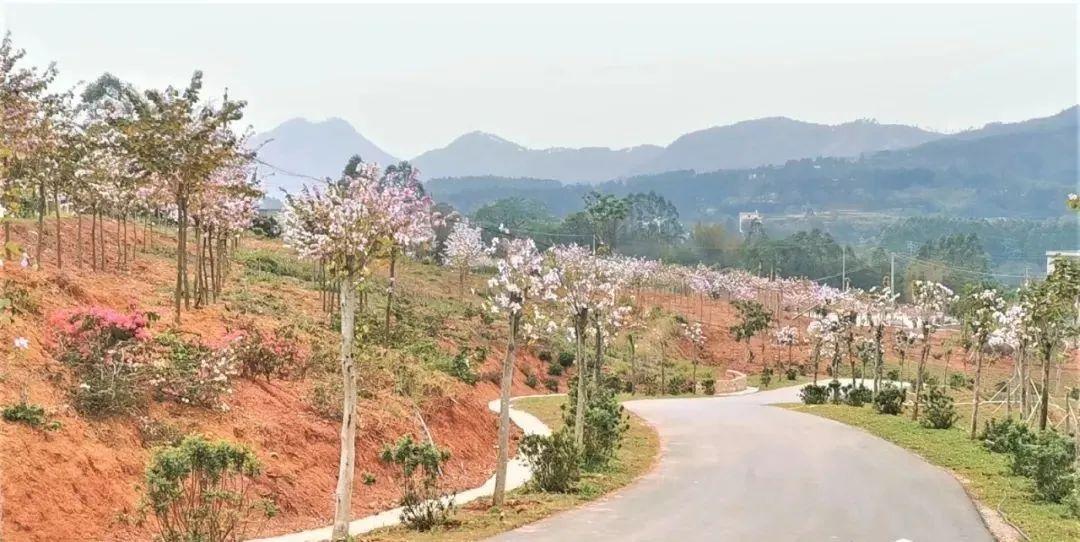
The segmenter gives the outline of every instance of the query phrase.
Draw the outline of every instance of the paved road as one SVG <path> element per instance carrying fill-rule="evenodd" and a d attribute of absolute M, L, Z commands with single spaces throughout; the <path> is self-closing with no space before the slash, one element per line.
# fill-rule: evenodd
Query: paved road
<path fill-rule="evenodd" d="M 657 427 L 663 445 L 661 463 L 640 481 L 611 497 L 493 538 L 498 541 L 634 541 L 845 542 L 892 542 L 903 540 L 918 542 L 989 542 L 993 540 L 961 487 L 951 476 L 898 447 L 848 426 L 815 416 L 769 407 L 769 403 L 796 401 L 796 387 L 737 397 L 633 401 L 625 405 Z"/>

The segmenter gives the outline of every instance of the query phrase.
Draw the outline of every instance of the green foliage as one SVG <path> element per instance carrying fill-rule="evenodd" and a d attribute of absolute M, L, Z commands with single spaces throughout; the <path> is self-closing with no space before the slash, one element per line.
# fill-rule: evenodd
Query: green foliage
<path fill-rule="evenodd" d="M 552 392 L 558 392 L 558 380 L 554 378 L 549 378 L 544 379 L 544 385 L 546 389 Z"/>
<path fill-rule="evenodd" d="M 302 261 L 293 255 L 286 252 L 261 249 L 236 251 L 234 259 L 239 262 L 256 275 L 261 274 L 279 277 L 289 277 L 305 281 L 314 280 L 314 271 L 311 265 Z"/>
<path fill-rule="evenodd" d="M 403 526 L 420 531 L 426 531 L 449 522 L 454 510 L 453 500 L 440 490 L 439 481 L 442 466 L 450 457 L 449 452 L 438 448 L 430 443 L 418 443 L 407 435 L 400 438 L 395 444 L 385 446 L 380 455 L 381 461 L 399 467 L 399 480 L 402 490 L 401 504 L 403 508 L 401 519 Z"/>
<path fill-rule="evenodd" d="M 901 372 L 897 369 L 891 369 L 886 372 L 885 376 L 886 380 L 894 382 L 899 382 L 901 378 Z"/>
<path fill-rule="evenodd" d="M 361 483 L 366 486 L 370 486 L 374 485 L 377 481 L 375 475 L 369 472 L 364 472 L 361 476 Z"/>
<path fill-rule="evenodd" d="M 702 385 L 704 394 L 709 396 L 714 395 L 716 390 L 715 387 L 716 380 L 712 377 L 707 377 L 702 380 Z"/>
<path fill-rule="evenodd" d="M 1013 472 L 1031 477 L 1035 483 L 1035 497 L 1050 502 L 1060 502 L 1072 492 L 1077 480 L 1072 468 L 1076 456 L 1075 440 L 1050 430 L 1041 432 L 1033 442 L 1019 445 L 1012 455 Z"/>
<path fill-rule="evenodd" d="M 949 375 L 949 387 L 953 389 L 972 389 L 974 381 L 963 374 L 959 373 L 953 373 Z"/>
<path fill-rule="evenodd" d="M 848 385 L 844 386 L 842 390 L 844 398 L 844 403 L 849 406 L 860 407 L 873 400 L 873 391 L 861 384 L 855 387 Z"/>
<path fill-rule="evenodd" d="M 535 388 L 539 386 L 539 381 L 535 373 L 529 371 L 526 375 L 525 381 L 525 385 L 531 388 Z"/>
<path fill-rule="evenodd" d="M 902 414 L 906 395 L 906 389 L 889 383 L 880 386 L 877 396 L 873 400 L 874 409 L 880 414 L 897 415 Z"/>
<path fill-rule="evenodd" d="M 228 348 L 216 351 L 195 340 L 186 340 L 174 333 L 163 333 L 153 340 L 153 356 L 155 360 L 148 365 L 152 368 L 151 382 L 157 395 L 163 398 L 169 398 L 183 404 L 211 408 L 226 408 L 223 402 L 224 396 L 232 392 L 231 379 L 237 372 L 235 357 Z"/>
<path fill-rule="evenodd" d="M 801 389 L 800 394 L 800 398 L 804 404 L 813 405 L 825 404 L 828 399 L 828 390 L 825 386 L 810 384 Z"/>
<path fill-rule="evenodd" d="M 283 232 L 282 226 L 275 216 L 260 213 L 253 218 L 250 230 L 254 233 L 263 237 L 273 239 L 280 237 Z"/>
<path fill-rule="evenodd" d="M 521 440 L 519 449 L 533 469 L 534 482 L 541 491 L 564 493 L 571 491 L 580 478 L 581 455 L 574 443 L 572 435 L 564 428 L 548 436 L 528 435 Z"/>
<path fill-rule="evenodd" d="M 773 375 L 773 369 L 770 367 L 764 367 L 761 372 L 759 378 L 760 385 L 764 389 L 768 389 L 768 388 L 772 381 Z"/>
<path fill-rule="evenodd" d="M 583 433 L 584 437 L 581 453 L 583 465 L 589 470 L 598 470 L 607 466 L 621 445 L 623 436 L 629 426 L 627 417 L 613 390 L 606 386 L 597 387 L 590 383 L 585 412 Z M 564 408 L 564 425 L 572 432 L 574 428 L 578 387 L 578 378 L 571 379 L 567 402 Z"/>
<path fill-rule="evenodd" d="M 563 366 L 557 363 L 552 363 L 547 366 L 547 374 L 551 376 L 560 376 L 563 374 L 564 370 Z"/>
<path fill-rule="evenodd" d="M 21 423 L 36 429 L 54 430 L 60 427 L 59 422 L 49 420 L 44 408 L 40 406 L 23 401 L 3 407 L 2 417 L 6 422 L 13 423 Z"/>
<path fill-rule="evenodd" d="M 163 542 L 237 542 L 246 540 L 253 522 L 260 517 L 270 518 L 277 512 L 271 501 L 253 498 L 251 486 L 255 477 L 261 473 L 261 465 L 254 453 L 247 447 L 222 440 L 210 441 L 201 436 L 188 436 L 179 445 L 159 448 L 154 454 L 146 471 L 146 503 L 155 520 L 158 539 Z"/>
<path fill-rule="evenodd" d="M 1010 418 L 1004 418 L 1003 420 L 991 419 L 984 424 L 984 428 L 979 438 L 983 441 L 986 448 L 994 452 L 1011 454 L 1017 450 L 1023 445 L 1034 442 L 1036 435 L 1027 425 Z"/>
<path fill-rule="evenodd" d="M 242 376 L 249 378 L 263 378 L 268 381 L 274 378 L 284 379 L 290 377 L 302 378 L 307 371 L 305 360 L 300 348 L 300 340 L 294 326 L 281 325 L 271 334 L 265 334 L 255 326 L 253 322 L 242 319 L 240 323 L 230 334 L 231 341 L 228 347 Z"/>
<path fill-rule="evenodd" d="M 730 332 L 737 342 L 746 342 L 749 358 L 753 360 L 753 352 L 750 348 L 750 340 L 759 333 L 767 329 L 772 321 L 772 314 L 764 308 L 761 303 L 751 300 L 736 300 L 731 303 L 739 313 L 740 323 L 730 327 Z"/>
<path fill-rule="evenodd" d="M 785 369 L 785 378 L 790 381 L 794 381 L 798 379 L 799 373 L 797 367 L 789 367 Z"/>
<path fill-rule="evenodd" d="M 926 394 L 922 396 L 923 408 L 921 413 L 920 422 L 924 427 L 935 429 L 950 429 L 959 417 L 956 411 L 953 398 L 941 386 L 936 386 L 929 389 Z"/>
<path fill-rule="evenodd" d="M 563 351 L 558 354 L 558 364 L 564 368 L 568 368 L 574 365 L 575 357 L 575 352 Z"/>

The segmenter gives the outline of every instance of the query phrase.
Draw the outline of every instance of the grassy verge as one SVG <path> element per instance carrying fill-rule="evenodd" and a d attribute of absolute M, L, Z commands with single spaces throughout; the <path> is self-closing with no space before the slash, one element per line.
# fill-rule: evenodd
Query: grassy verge
<path fill-rule="evenodd" d="M 483 499 L 464 505 L 456 515 L 457 525 L 421 533 L 399 527 L 378 531 L 360 538 L 365 541 L 469 541 L 482 539 L 542 519 L 555 513 L 576 507 L 629 484 L 649 469 L 659 452 L 659 440 L 656 432 L 637 416 L 630 414 L 630 427 L 613 463 L 604 471 L 583 473 L 578 492 L 571 494 L 555 494 L 540 492 L 528 485 L 511 492 L 501 510 L 491 509 L 489 499 Z M 562 426 L 560 406 L 566 401 L 565 395 L 523 399 L 515 402 L 517 408 L 529 412 L 555 430 Z"/>
<path fill-rule="evenodd" d="M 1008 519 L 1022 529 L 1033 542 L 1057 542 L 1069 540 L 1080 540 L 1080 520 L 1068 518 L 1065 505 L 1036 501 L 1033 497 L 1033 482 L 1028 478 L 1010 474 L 1007 455 L 990 452 L 977 441 L 970 439 L 964 429 L 967 425 L 961 419 L 952 430 L 936 430 L 924 428 L 906 416 L 879 415 L 868 407 L 858 408 L 839 405 L 784 405 L 789 409 L 821 416 L 854 426 L 912 451 L 931 463 L 949 469 L 964 480 L 969 491 L 978 499 L 991 508 L 999 507 Z"/>

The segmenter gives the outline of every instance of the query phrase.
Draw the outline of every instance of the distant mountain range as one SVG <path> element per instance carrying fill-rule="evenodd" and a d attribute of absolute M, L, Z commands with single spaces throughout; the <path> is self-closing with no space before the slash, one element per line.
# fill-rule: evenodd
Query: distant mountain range
<path fill-rule="evenodd" d="M 615 150 L 603 147 L 530 149 L 491 134 L 476 131 L 460 136 L 445 147 L 425 152 L 411 160 L 425 179 L 472 177 L 519 180 L 505 185 L 520 188 L 523 179 L 543 179 L 569 183 L 602 183 L 623 180 L 623 185 L 641 185 L 647 178 L 688 178 L 700 180 L 719 176 L 726 171 L 747 171 L 768 166 L 780 167 L 791 161 L 819 158 L 842 158 L 865 170 L 935 170 L 939 182 L 947 171 L 968 177 L 981 175 L 1027 183 L 1016 190 L 1038 188 L 1046 181 L 1052 186 L 1075 185 L 1077 154 L 1077 107 L 1073 107 L 1053 116 L 1014 123 L 993 123 L 979 129 L 948 135 L 909 126 L 862 120 L 836 125 L 816 124 L 780 117 L 758 119 L 687 133 L 665 147 L 647 145 Z M 261 160 L 277 168 L 261 168 L 270 189 L 294 190 L 311 177 L 337 177 L 351 154 L 385 165 L 399 160 L 359 134 L 347 121 L 335 118 L 318 123 L 295 118 L 253 139 Z"/>
<path fill-rule="evenodd" d="M 759 210 L 771 216 L 812 214 L 824 211 L 858 210 L 900 215 L 941 213 L 952 216 L 1045 218 L 1065 215 L 1064 196 L 1077 190 L 1080 175 L 1078 171 L 1078 109 L 1073 107 L 1053 116 L 1016 123 L 988 125 L 984 128 L 938 138 L 914 147 L 865 153 L 856 158 L 821 157 L 786 161 L 780 165 L 700 171 L 686 169 L 646 174 L 590 185 L 564 184 L 554 180 L 488 176 L 434 179 L 428 183 L 428 192 L 465 213 L 498 199 L 513 197 L 530 199 L 557 216 L 580 210 L 584 194 L 594 189 L 618 195 L 653 191 L 675 204 L 684 222 L 724 220 L 744 210 Z"/>
<path fill-rule="evenodd" d="M 259 165 L 259 171 L 269 196 L 277 196 L 282 188 L 292 192 L 305 183 L 310 184 L 314 181 L 308 177 L 322 178 L 327 177 L 336 178 L 340 175 L 349 157 L 357 153 L 366 161 L 373 161 L 383 165 L 398 162 L 395 158 L 361 135 L 345 119 L 333 118 L 318 122 L 313 122 L 300 118 L 294 118 L 283 123 L 272 130 L 254 136 L 251 141 L 252 148 L 258 149 L 258 159 L 273 166 Z"/>

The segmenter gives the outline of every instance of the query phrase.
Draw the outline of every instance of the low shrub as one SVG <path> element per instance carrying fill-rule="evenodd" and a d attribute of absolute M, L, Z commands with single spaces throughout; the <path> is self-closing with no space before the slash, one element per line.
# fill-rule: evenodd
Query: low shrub
<path fill-rule="evenodd" d="M 80 413 L 90 416 L 104 416 L 129 414 L 139 409 L 145 402 L 144 384 L 148 377 L 145 361 L 145 349 L 141 344 L 127 343 L 105 353 L 100 362 L 79 364 L 76 369 L 77 383 L 72 389 L 71 394 L 72 406 Z"/>
<path fill-rule="evenodd" d="M 232 394 L 231 379 L 238 373 L 234 353 L 228 348 L 213 350 L 197 341 L 187 341 L 172 333 L 159 335 L 155 340 L 155 360 L 151 363 L 152 369 L 151 384 L 159 397 L 169 398 L 183 404 L 212 408 L 228 409 L 223 400 L 225 395 Z"/>
<path fill-rule="evenodd" d="M 158 537 L 163 542 L 238 542 L 247 539 L 256 520 L 275 516 L 276 509 L 271 501 L 254 498 L 252 488 L 254 480 L 261 472 L 261 465 L 254 453 L 247 447 L 222 440 L 210 441 L 201 436 L 188 436 L 178 445 L 159 448 L 154 454 L 146 471 L 146 503 L 154 518 Z"/>
<path fill-rule="evenodd" d="M 56 331 L 62 360 L 72 365 L 91 364 L 101 360 L 109 350 L 125 342 L 145 340 L 149 338 L 148 326 L 156 316 L 151 313 L 145 313 L 137 311 L 123 312 L 106 307 L 94 306 L 60 310 L 52 314 L 49 320 L 52 327 Z"/>
<path fill-rule="evenodd" d="M 525 385 L 531 388 L 537 388 L 539 385 L 539 381 L 537 377 L 534 372 L 528 371 L 525 377 Z"/>
<path fill-rule="evenodd" d="M 948 429 L 952 427 L 959 417 L 956 411 L 953 398 L 941 387 L 932 387 L 922 397 L 923 408 L 920 420 L 921 426 L 934 429 Z"/>
<path fill-rule="evenodd" d="M 984 446 L 992 452 L 1013 454 L 1022 445 L 1034 442 L 1037 436 L 1027 425 L 1010 418 L 1004 418 L 1003 420 L 991 419 L 984 424 L 984 428 L 979 438 L 983 441 Z"/>
<path fill-rule="evenodd" d="M 880 414 L 897 415 L 903 413 L 904 402 L 906 398 L 906 389 L 889 383 L 887 383 L 880 387 L 877 396 L 873 399 L 874 410 Z"/>
<path fill-rule="evenodd" d="M 828 397 L 828 391 L 825 386 L 810 384 L 800 390 L 800 398 L 804 404 L 812 405 L 819 404 L 826 404 Z"/>
<path fill-rule="evenodd" d="M 427 531 L 437 526 L 447 524 L 453 515 L 454 507 L 453 500 L 441 491 L 439 481 L 442 465 L 450 456 L 448 451 L 442 450 L 431 444 L 414 442 L 411 436 L 405 435 L 394 444 L 385 446 L 380 456 L 381 461 L 398 467 L 402 493 L 402 504 L 401 523 L 407 527 L 419 531 Z"/>
<path fill-rule="evenodd" d="M 702 385 L 705 395 L 714 395 L 716 391 L 715 386 L 716 380 L 712 377 L 708 377 L 702 380 Z"/>
<path fill-rule="evenodd" d="M 462 348 L 454 357 L 436 363 L 435 366 L 440 370 L 448 374 L 469 385 L 475 385 L 478 379 L 478 376 L 472 367 L 472 358 L 476 353 L 467 348 Z"/>
<path fill-rule="evenodd" d="M 558 362 L 563 368 L 567 368 L 571 367 L 574 363 L 575 359 L 575 355 L 573 352 L 563 351 L 558 354 Z"/>
<path fill-rule="evenodd" d="M 252 321 L 241 321 L 237 328 L 233 330 L 226 336 L 227 346 L 235 359 L 240 375 L 249 378 L 263 378 L 269 382 L 273 377 L 282 379 L 292 377 L 301 378 L 307 373 L 307 361 L 309 357 L 302 352 L 299 338 L 293 326 L 280 326 L 271 334 L 264 334 Z"/>
<path fill-rule="evenodd" d="M 764 367 L 761 372 L 759 379 L 760 384 L 763 389 L 768 389 L 773 377 L 773 369 L 769 367 Z"/>
<path fill-rule="evenodd" d="M 534 483 L 540 490 L 548 492 L 565 493 L 571 491 L 580 478 L 580 469 L 581 457 L 570 433 L 565 428 L 548 436 L 528 435 L 523 438 L 519 447 L 526 460 L 533 468 Z"/>
<path fill-rule="evenodd" d="M 36 429 L 40 429 L 45 428 L 48 423 L 48 417 L 44 408 L 38 405 L 21 401 L 18 403 L 12 404 L 3 408 L 2 417 L 6 422 L 13 423 L 21 423 Z"/>
<path fill-rule="evenodd" d="M 843 385 L 835 378 L 829 382 L 828 386 L 830 401 L 833 404 L 843 404 Z"/>
<path fill-rule="evenodd" d="M 1034 439 L 1027 443 L 1019 444 L 1012 452 L 1011 468 L 1013 473 L 1031 477 L 1035 482 L 1035 493 L 1038 498 L 1052 502 L 1059 502 L 1073 489 L 1074 479 L 1071 468 L 1076 454 L 1075 443 L 1071 438 L 1049 430 L 1037 434 Z"/>
<path fill-rule="evenodd" d="M 607 387 L 598 387 L 592 386 L 587 398 L 586 409 L 584 416 L 583 445 L 580 451 L 583 465 L 587 468 L 595 470 L 607 466 L 620 446 L 624 434 L 629 426 L 622 406 L 618 401 L 615 393 Z M 575 421 L 578 380 L 576 376 L 571 382 L 564 414 L 564 425 L 572 433 Z"/>
<path fill-rule="evenodd" d="M 798 369 L 795 367 L 788 367 L 785 371 L 785 376 L 787 380 L 792 381 L 797 380 L 799 373 Z"/>
<path fill-rule="evenodd" d="M 557 379 L 549 377 L 544 379 L 544 385 L 546 389 L 552 392 L 557 392 L 559 384 Z"/>
<path fill-rule="evenodd" d="M 340 378 L 335 375 L 328 375 L 330 377 L 316 381 L 311 390 L 308 401 L 312 409 L 322 417 L 333 420 L 340 420 L 342 416 L 342 383 Z"/>
<path fill-rule="evenodd" d="M 185 436 L 185 432 L 176 424 L 166 421 L 153 419 L 141 416 L 138 420 L 138 430 L 140 441 L 143 447 L 148 448 L 152 448 L 160 446 L 174 446 L 180 444 Z"/>
<path fill-rule="evenodd" d="M 537 356 L 539 360 L 547 364 L 553 363 L 554 359 L 552 352 L 548 350 L 541 350 Z"/>
<path fill-rule="evenodd" d="M 873 400 L 873 391 L 860 383 L 858 386 L 854 387 L 847 385 L 843 387 L 844 403 L 849 406 L 860 407 Z"/>
<path fill-rule="evenodd" d="M 282 226 L 274 215 L 266 215 L 259 213 L 253 218 L 250 229 L 253 233 L 264 237 L 272 239 L 280 237 L 283 232 Z"/>
<path fill-rule="evenodd" d="M 948 382 L 949 387 L 953 389 L 972 389 L 973 387 L 974 381 L 965 375 L 960 373 L 953 373 L 949 375 Z"/>
<path fill-rule="evenodd" d="M 680 395 L 692 392 L 692 382 L 687 376 L 680 373 L 675 373 L 668 378 L 667 383 L 667 388 L 666 393 L 670 395 Z"/>
<path fill-rule="evenodd" d="M 901 378 L 900 370 L 896 369 L 891 369 L 886 372 L 886 379 L 893 382 L 899 382 Z"/>
<path fill-rule="evenodd" d="M 563 374 L 564 370 L 563 366 L 559 364 L 554 363 L 547 365 L 547 374 L 551 376 L 560 376 Z"/>

